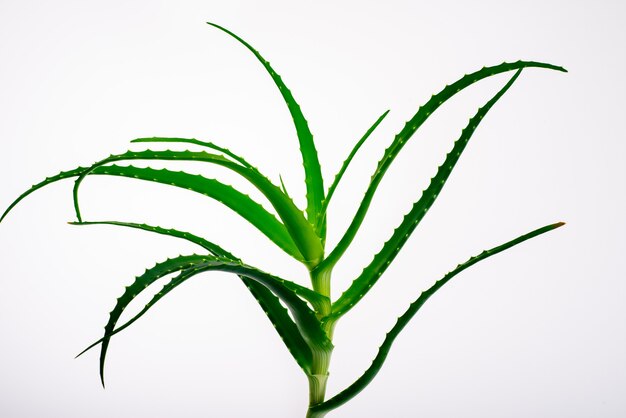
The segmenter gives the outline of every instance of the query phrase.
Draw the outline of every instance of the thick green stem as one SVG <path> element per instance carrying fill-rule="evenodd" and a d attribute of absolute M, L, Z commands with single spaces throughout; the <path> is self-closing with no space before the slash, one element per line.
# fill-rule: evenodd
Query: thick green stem
<path fill-rule="evenodd" d="M 313 269 L 310 273 L 313 289 L 317 292 L 329 298 L 330 298 L 331 294 L 331 285 L 330 287 L 332 269 Z"/>
<path fill-rule="evenodd" d="M 326 416 L 327 412 L 317 412 L 309 410 L 307 412 L 306 418 L 322 418 Z"/>
<path fill-rule="evenodd" d="M 309 381 L 309 407 L 317 405 L 324 401 L 331 357 L 332 353 L 332 349 L 318 349 L 312 348 L 312 352 L 313 356 L 311 368 L 311 374 L 307 376 Z M 331 269 L 323 270 L 311 270 L 311 278 L 313 287 L 315 291 L 325 296 L 330 300 L 330 289 Z M 320 306 L 316 313 L 317 317 L 321 320 L 331 314 L 331 307 L 330 302 L 326 305 Z M 313 412 L 309 411 L 306 418 L 322 418 L 326 413 Z M 334 327 L 330 326 L 324 326 L 324 330 L 331 341 Z"/>
<path fill-rule="evenodd" d="M 308 376 L 309 381 L 310 407 L 321 403 L 324 401 L 326 386 L 328 375 L 312 375 Z"/>

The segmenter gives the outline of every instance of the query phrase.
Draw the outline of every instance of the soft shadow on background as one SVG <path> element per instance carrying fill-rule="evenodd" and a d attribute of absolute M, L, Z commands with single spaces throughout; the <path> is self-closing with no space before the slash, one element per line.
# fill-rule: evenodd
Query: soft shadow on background
<path fill-rule="evenodd" d="M 377 287 L 338 326 L 328 395 L 343 389 L 367 368 L 387 330 L 421 290 L 472 255 L 544 224 L 566 220 L 566 227 L 537 238 L 466 271 L 430 300 L 400 337 L 375 382 L 332 417 L 625 417 L 626 362 L 624 253 L 626 249 L 624 135 L 626 7 L 619 1 L 573 1 L 383 2 L 191 1 L 78 2 L 3 1 L 0 5 L 0 177 L 0 206 L 4 208 L 23 190 L 47 176 L 129 149 L 130 139 L 146 136 L 181 136 L 212 140 L 246 156 L 277 182 L 279 173 L 300 205 L 304 200 L 301 163 L 290 117 L 273 83 L 252 55 L 229 37 L 204 23 L 208 20 L 224 25 L 250 41 L 275 67 L 300 103 L 315 136 L 327 185 L 354 143 L 386 108 L 392 111 L 351 166 L 329 211 L 329 249 L 343 233 L 384 148 L 423 102 L 450 82 L 483 66 L 519 59 L 545 61 L 568 68 L 568 74 L 529 68 L 483 121 L 438 200 Z M 143 232 L 104 226 L 72 227 L 71 181 L 42 189 L 19 206 L 0 226 L 0 334 L 0 417 L 40 417 L 286 417 L 303 416 L 307 401 L 307 382 L 260 309 L 237 278 L 221 274 L 199 276 L 164 299 L 149 314 L 112 340 L 107 369 L 107 389 L 100 387 L 96 350 L 74 361 L 73 356 L 98 337 L 115 300 L 136 275 L 166 257 L 197 251 L 190 244 Z M 88 178 L 81 193 L 85 218 L 139 221 L 190 230 L 213 239 L 258 267 L 306 284 L 306 273 L 251 227 L 214 202 L 181 190 L 124 179 Z M 334 275 L 335 297 L 369 261 L 420 194 L 471 115 L 505 82 L 506 76 L 482 81 L 444 106 L 409 143 L 381 185 L 362 230 Z M 240 185 L 233 175 L 191 164 L 183 167 Z"/>

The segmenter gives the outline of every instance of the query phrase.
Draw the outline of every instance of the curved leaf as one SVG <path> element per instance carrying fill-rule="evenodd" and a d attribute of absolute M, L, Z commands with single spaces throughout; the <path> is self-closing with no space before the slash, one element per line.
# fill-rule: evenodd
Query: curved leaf
<path fill-rule="evenodd" d="M 192 255 L 178 257 L 157 265 L 140 276 L 130 285 L 119 299 L 114 309 L 110 314 L 108 323 L 105 327 L 105 335 L 81 352 L 79 356 L 101 343 L 100 370 L 102 381 L 104 385 L 104 365 L 110 338 L 130 325 L 146 313 L 155 303 L 172 290 L 192 276 L 205 271 L 222 271 L 234 273 L 261 284 L 284 302 L 288 307 L 294 317 L 299 332 L 311 350 L 332 350 L 332 343 L 328 339 L 314 313 L 298 296 L 311 297 L 311 290 L 268 274 L 252 267 L 225 258 L 209 256 Z M 140 312 L 124 324 L 116 328 L 116 324 L 124 310 L 137 295 L 155 281 L 175 271 L 181 271 L 181 273 L 164 286 Z M 301 366 L 307 367 L 307 363 L 301 363 L 307 358 L 305 354 L 296 359 Z M 315 293 L 315 297 L 324 298 Z"/>
<path fill-rule="evenodd" d="M 239 261 L 239 259 L 218 245 L 188 232 L 167 228 L 136 223 L 115 221 L 84 221 L 80 222 L 68 222 L 69 224 L 81 226 L 86 225 L 107 225 L 120 226 L 143 230 L 173 237 L 184 239 L 198 245 L 207 250 L 214 255 L 227 258 L 235 261 Z"/>
<path fill-rule="evenodd" d="M 245 167 L 222 156 L 203 152 L 181 151 L 158 151 L 147 150 L 143 151 L 129 151 L 123 154 L 110 156 L 96 163 L 77 178 L 74 189 L 74 199 L 77 216 L 80 221 L 80 212 L 78 204 L 78 190 L 83 179 L 97 167 L 101 167 L 112 162 L 128 160 L 162 160 L 195 161 L 206 162 L 219 165 L 234 171 L 243 177 L 262 192 L 275 209 L 302 256 L 296 258 L 304 262 L 311 268 L 316 267 L 323 255 L 323 248 L 321 242 L 312 227 L 290 198 L 284 194 L 281 190 L 256 170 Z"/>
<path fill-rule="evenodd" d="M 242 157 L 223 147 L 217 145 L 211 142 L 201 141 L 194 138 L 163 137 L 147 137 L 145 138 L 137 138 L 131 141 L 131 143 L 188 143 L 202 146 L 219 151 L 230 157 L 244 166 L 251 169 L 258 170 L 249 163 Z"/>
<path fill-rule="evenodd" d="M 318 218 L 326 216 L 326 212 L 330 201 L 333 195 L 335 190 L 353 158 L 363 144 L 382 121 L 386 117 L 389 112 L 387 109 L 366 132 L 361 139 L 357 142 L 348 156 L 343 163 L 341 168 L 338 173 L 337 173 L 333 182 L 329 189 L 323 202 L 323 206 Z M 318 220 L 317 225 L 322 223 Z"/>
<path fill-rule="evenodd" d="M 443 187 L 465 147 L 483 118 L 493 106 L 506 92 L 519 76 L 522 70 L 518 70 L 505 86 L 472 117 L 459 138 L 454 144 L 453 148 L 447 155 L 445 160 L 418 201 L 414 203 L 412 209 L 404 218 L 401 224 L 395 229 L 391 238 L 386 242 L 381 250 L 367 267 L 365 267 L 361 274 L 333 305 L 333 316 L 338 317 L 344 314 L 365 295 L 394 259 L 416 227 L 432 205 Z"/>
<path fill-rule="evenodd" d="M 420 295 L 398 319 L 396 323 L 388 333 L 371 365 L 360 378 L 347 388 L 325 402 L 324 402 L 309 409 L 313 412 L 326 412 L 336 408 L 348 401 L 356 395 L 368 385 L 376 375 L 381 368 L 395 339 L 426 301 L 438 290 L 455 276 L 469 267 L 487 258 L 532 238 L 562 226 L 564 223 L 560 222 L 554 224 L 548 225 L 528 233 L 506 243 L 483 252 L 476 256 L 472 257 L 464 263 L 459 265 L 452 271 L 447 274 L 427 290 L 421 293 Z"/>
<path fill-rule="evenodd" d="M 279 76 L 265 59 L 247 42 L 226 28 L 210 22 L 206 22 L 210 25 L 226 33 L 235 39 L 253 53 L 269 74 L 281 93 L 292 117 L 299 141 L 305 174 L 305 180 L 307 192 L 307 217 L 310 223 L 314 223 L 317 218 L 317 214 L 321 211 L 322 203 L 324 197 L 323 182 L 321 170 L 315 145 L 307 122 L 298 104 L 290 91 Z M 326 229 L 316 227 L 316 231 Z"/>
<path fill-rule="evenodd" d="M 309 374 L 312 355 L 311 351 L 287 311 L 281 304 L 276 296 L 263 285 L 240 274 L 242 281 L 259 304 L 299 366 Z M 240 261 L 239 259 L 221 247 L 205 239 L 187 232 L 142 224 L 114 221 L 70 223 L 76 225 L 94 225 L 103 224 L 135 228 L 187 240 L 204 248 L 214 255 L 227 258 L 234 261 Z"/>
<path fill-rule="evenodd" d="M 386 150 L 373 175 L 367 190 L 351 223 L 337 245 L 321 264 L 318 268 L 331 268 L 339 259 L 351 243 L 359 228 L 366 214 L 375 192 L 379 184 L 390 165 L 406 143 L 420 126 L 425 122 L 434 111 L 446 101 L 465 88 L 485 78 L 508 71 L 532 67 L 544 68 L 553 70 L 567 72 L 564 68 L 545 63 L 526 61 L 518 61 L 513 63 L 505 63 L 491 67 L 484 67 L 480 70 L 463 77 L 431 97 L 406 124 L 402 130 L 397 134 L 392 143 Z"/>
<path fill-rule="evenodd" d="M 34 185 L 22 194 L 9 205 L 0 218 L 0 223 L 8 214 L 19 202 L 32 193 L 37 190 L 47 185 L 55 182 L 61 180 L 78 176 L 85 170 L 88 169 L 85 167 L 79 167 L 70 171 L 62 172 L 52 177 L 48 177 L 43 181 Z"/>
<path fill-rule="evenodd" d="M 253 225 L 282 249 L 296 259 L 303 260 L 303 258 L 284 225 L 258 203 L 235 189 L 216 180 L 206 178 L 200 175 L 194 175 L 182 172 L 176 172 L 165 169 L 157 170 L 150 168 L 139 168 L 131 166 L 122 166 L 112 165 L 110 166 L 100 166 L 93 169 L 89 174 L 122 176 L 161 183 L 182 188 L 196 192 L 212 198 L 222 203 L 237 213 Z"/>
<path fill-rule="evenodd" d="M 77 355 L 77 357 L 81 355 L 98 344 L 102 344 L 100 356 L 100 371 L 101 381 L 104 387 L 104 366 L 110 339 L 110 337 L 118 331 L 114 331 L 117 322 L 125 309 L 136 296 L 157 280 L 170 274 L 193 266 L 197 261 L 197 256 L 194 255 L 190 256 L 180 256 L 173 259 L 169 259 L 162 263 L 157 264 L 150 269 L 148 269 L 140 276 L 136 277 L 135 281 L 129 286 L 127 286 L 122 296 L 118 298 L 115 307 L 109 314 L 109 319 L 105 327 L 104 337 L 91 345 Z"/>
<path fill-rule="evenodd" d="M 301 368 L 308 374 L 311 372 L 312 355 L 311 350 L 302 336 L 297 326 L 291 318 L 286 310 L 275 295 L 263 285 L 245 276 L 241 275 L 240 277 L 250 292 L 257 301 L 275 328 L 287 348 Z"/>

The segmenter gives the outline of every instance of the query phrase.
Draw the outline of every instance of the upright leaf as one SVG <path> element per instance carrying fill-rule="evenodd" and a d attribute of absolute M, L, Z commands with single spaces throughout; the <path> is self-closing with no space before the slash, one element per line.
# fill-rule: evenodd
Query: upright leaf
<path fill-rule="evenodd" d="M 355 145 L 342 165 L 327 193 L 323 203 L 322 210 L 318 218 L 327 216 L 326 215 L 327 208 L 336 188 L 353 158 L 363 144 L 369 137 L 371 134 L 387 115 L 390 111 L 388 110 L 382 114 Z M 318 220 L 317 225 L 322 223 Z"/>
<path fill-rule="evenodd" d="M 525 61 L 518 61 L 513 63 L 505 63 L 491 67 L 484 67 L 480 70 L 463 77 L 431 97 L 406 124 L 402 130 L 397 134 L 392 143 L 386 150 L 373 175 L 367 190 L 351 223 L 337 245 L 318 268 L 322 269 L 330 268 L 334 265 L 349 246 L 360 227 L 379 184 L 390 165 L 406 143 L 416 131 L 429 117 L 434 111 L 446 101 L 467 87 L 485 78 L 508 71 L 521 69 L 529 67 L 537 67 L 566 72 L 564 68 L 545 63 Z"/>
<path fill-rule="evenodd" d="M 394 231 L 392 236 L 361 274 L 333 305 L 333 316 L 337 317 L 343 315 L 367 293 L 393 260 L 421 220 L 433 204 L 474 132 L 486 114 L 511 86 L 522 72 L 520 68 L 501 90 L 481 108 L 477 112 L 467 125 L 433 178 L 432 178 L 428 187 L 417 202 L 415 202 L 411 210 L 404 218 L 401 224 Z"/>
<path fill-rule="evenodd" d="M 447 274 L 427 290 L 421 293 L 419 297 L 410 305 L 406 312 L 399 317 L 396 323 L 388 333 L 371 365 L 362 376 L 347 388 L 338 394 L 324 402 L 309 409 L 314 412 L 327 412 L 340 406 L 354 397 L 369 384 L 381 368 L 387 356 L 394 341 L 403 329 L 428 299 L 445 284 L 458 274 L 476 263 L 525 241 L 532 238 L 562 226 L 564 223 L 560 222 L 542 227 L 501 245 L 485 251 L 476 256 L 472 257 L 466 262 L 459 265 L 452 271 Z"/>
<path fill-rule="evenodd" d="M 259 61 L 265 68 L 278 88 L 288 108 L 293 120 L 299 141 L 305 174 L 305 180 L 307 192 L 307 219 L 313 224 L 317 218 L 317 214 L 321 211 L 322 203 L 324 196 L 323 183 L 320 166 L 316 149 L 311 132 L 299 106 L 292 94 L 280 77 L 263 57 L 248 43 L 240 37 L 227 29 L 211 22 L 206 22 L 210 25 L 226 33 L 235 39 L 248 49 Z"/>

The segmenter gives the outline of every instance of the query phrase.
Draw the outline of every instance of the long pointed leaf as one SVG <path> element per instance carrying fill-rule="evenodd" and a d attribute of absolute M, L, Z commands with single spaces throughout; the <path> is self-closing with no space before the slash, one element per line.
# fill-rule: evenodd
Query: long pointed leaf
<path fill-rule="evenodd" d="M 340 241 L 318 268 L 331 268 L 339 259 L 349 246 L 361 225 L 377 188 L 390 165 L 406 143 L 423 123 L 428 119 L 430 115 L 446 101 L 467 87 L 485 78 L 508 71 L 532 67 L 544 68 L 553 70 L 567 72 L 564 68 L 545 63 L 526 61 L 519 61 L 512 63 L 505 63 L 491 67 L 485 67 L 478 71 L 463 77 L 431 97 L 406 124 L 402 130 L 397 134 L 392 143 L 386 150 L 373 175 L 367 190 L 353 219 Z"/>
<path fill-rule="evenodd" d="M 271 275 L 248 265 L 233 262 L 227 259 L 216 258 L 205 261 L 193 267 L 199 272 L 208 271 L 223 271 L 245 276 L 263 285 L 272 292 L 285 303 L 291 312 L 302 335 L 312 350 L 328 350 L 332 348 L 332 344 L 328 338 L 315 314 L 299 296 L 305 298 L 315 306 L 319 304 L 330 303 L 327 298 L 305 287 L 300 286 L 294 283 Z"/>
<path fill-rule="evenodd" d="M 242 281 L 259 304 L 299 366 L 309 374 L 312 354 L 302 335 L 284 307 L 280 303 L 278 298 L 263 285 L 240 274 Z M 234 261 L 240 261 L 237 257 L 221 247 L 205 239 L 187 232 L 142 224 L 114 221 L 93 222 L 71 223 L 77 225 L 95 225 L 102 224 L 134 228 L 187 240 L 204 248 L 214 255 L 227 258 Z M 103 340 L 101 339 L 88 348 L 89 349 Z"/>
<path fill-rule="evenodd" d="M 326 215 L 327 208 L 336 188 L 353 158 L 363 144 L 388 114 L 389 109 L 382 114 L 355 145 L 342 165 L 327 193 L 319 217 L 327 216 Z M 316 224 L 320 224 L 319 220 Z"/>
<path fill-rule="evenodd" d="M 126 227 L 143 230 L 173 237 L 184 239 L 198 245 L 207 250 L 214 255 L 230 259 L 234 261 L 240 261 L 235 256 L 218 245 L 205 239 L 188 232 L 144 224 L 127 222 L 113 221 L 84 221 L 82 222 L 68 222 L 72 225 L 109 225 Z"/>
<path fill-rule="evenodd" d="M 428 299 L 438 290 L 455 276 L 464 270 L 477 263 L 487 258 L 532 238 L 550 231 L 565 224 L 560 222 L 542 227 L 501 245 L 485 251 L 476 256 L 472 257 L 466 262 L 459 265 L 452 271 L 447 274 L 427 290 L 421 293 L 420 295 L 398 319 L 396 323 L 388 333 L 371 365 L 360 378 L 347 388 L 338 394 L 324 402 L 311 408 L 311 412 L 326 412 L 336 408 L 348 401 L 356 395 L 368 385 L 380 370 L 385 360 L 394 341 L 403 329 Z"/>
<path fill-rule="evenodd" d="M 242 157 L 234 153 L 228 149 L 217 145 L 211 142 L 198 140 L 194 138 L 163 137 L 148 137 L 144 138 L 137 138 L 131 141 L 131 143 L 188 143 L 202 146 L 219 151 L 230 157 L 244 166 L 258 171 L 253 165 L 248 162 Z"/>
<path fill-rule="evenodd" d="M 310 224 L 288 196 L 283 193 L 280 189 L 257 171 L 241 165 L 222 156 L 203 152 L 181 151 L 158 151 L 147 150 L 143 151 L 129 151 L 123 154 L 110 156 L 96 163 L 78 177 L 75 183 L 74 192 L 75 205 L 77 216 L 80 221 L 80 212 L 78 204 L 78 190 L 83 179 L 96 168 L 112 162 L 128 160 L 160 160 L 197 161 L 215 164 L 225 167 L 239 174 L 260 190 L 276 210 L 297 247 L 302 257 L 298 258 L 312 268 L 318 264 L 323 255 L 322 243 Z"/>
<path fill-rule="evenodd" d="M 190 190 L 212 198 L 222 203 L 240 215 L 258 229 L 283 250 L 297 259 L 304 260 L 284 225 L 258 203 L 235 189 L 216 180 L 181 172 L 176 172 L 164 169 L 158 170 L 150 168 L 140 168 L 129 166 L 122 166 L 113 165 L 96 167 L 89 174 L 122 176 L 161 183 Z"/>
<path fill-rule="evenodd" d="M 211 22 L 206 22 L 210 25 L 226 33 L 235 39 L 252 52 L 264 67 L 278 88 L 288 108 L 293 120 L 299 141 L 305 174 L 305 180 L 307 191 L 307 218 L 313 224 L 317 218 L 317 214 L 321 211 L 322 203 L 324 197 L 323 182 L 320 166 L 316 149 L 311 132 L 299 106 L 292 94 L 280 77 L 263 57 L 248 43 L 240 37 L 227 29 Z M 315 228 L 321 230 L 326 228 Z"/>
<path fill-rule="evenodd" d="M 147 312 L 155 303 L 172 290 L 189 278 L 204 271 L 222 271 L 234 273 L 259 283 L 276 295 L 288 306 L 294 318 L 301 335 L 311 350 L 329 350 L 332 346 L 315 315 L 307 305 L 299 298 L 298 294 L 308 295 L 312 291 L 238 262 L 217 257 L 194 255 L 190 256 L 181 256 L 157 265 L 140 276 L 130 285 L 119 299 L 114 309 L 110 314 L 108 323 L 105 327 L 105 336 L 85 349 L 79 355 L 101 343 L 100 370 L 102 380 L 104 385 L 104 366 L 110 339 L 113 335 L 129 326 Z M 140 312 L 120 327 L 114 328 L 124 310 L 139 293 L 160 278 L 178 270 L 182 270 L 180 275 L 176 277 L 166 284 Z M 303 362 L 307 357 L 300 357 L 296 359 L 301 366 L 307 366 Z"/>
<path fill-rule="evenodd" d="M 84 167 L 78 167 L 78 168 L 60 173 L 52 177 L 48 177 L 44 180 L 34 185 L 22 194 L 9 205 L 0 218 L 0 223 L 16 205 L 29 195 L 35 191 L 45 186 L 55 182 L 61 180 L 78 176 L 85 170 L 88 168 Z"/>
<path fill-rule="evenodd" d="M 287 348 L 301 368 L 308 374 L 311 372 L 312 354 L 310 349 L 297 326 L 291 318 L 276 296 L 262 284 L 242 275 L 240 277 L 250 292 L 257 301 L 266 315 L 268 317 Z"/>
<path fill-rule="evenodd" d="M 110 339 L 114 332 L 115 326 L 124 310 L 136 296 L 157 280 L 170 274 L 193 266 L 197 261 L 197 256 L 180 256 L 173 259 L 169 259 L 162 263 L 156 265 L 150 269 L 148 269 L 140 276 L 136 277 L 135 281 L 129 286 L 127 286 L 122 296 L 118 298 L 115 307 L 109 314 L 109 319 L 105 327 L 104 337 L 81 352 L 77 357 L 81 355 L 99 343 L 102 343 L 100 358 L 100 374 L 102 383 L 104 387 L 104 367 Z"/>
<path fill-rule="evenodd" d="M 366 294 L 381 276 L 399 252 L 421 220 L 425 215 L 436 199 L 468 142 L 483 118 L 493 106 L 511 86 L 519 76 L 522 70 L 520 69 L 515 74 L 497 94 L 491 99 L 472 117 L 459 138 L 455 143 L 452 150 L 448 153 L 444 162 L 439 168 L 435 176 L 431 180 L 429 185 L 420 198 L 413 206 L 411 210 L 404 218 L 401 224 L 394 231 L 392 236 L 361 274 L 342 295 L 333 306 L 333 316 L 340 316 L 344 314 Z"/>

